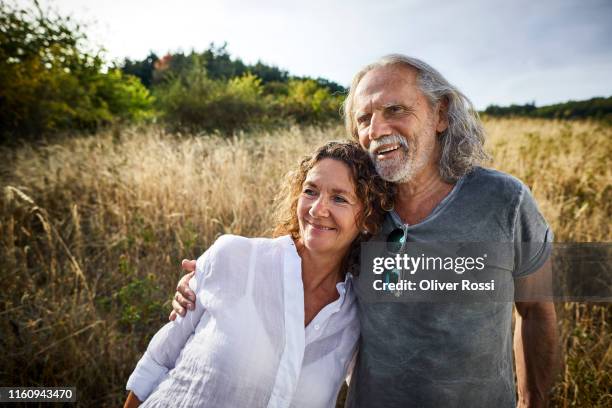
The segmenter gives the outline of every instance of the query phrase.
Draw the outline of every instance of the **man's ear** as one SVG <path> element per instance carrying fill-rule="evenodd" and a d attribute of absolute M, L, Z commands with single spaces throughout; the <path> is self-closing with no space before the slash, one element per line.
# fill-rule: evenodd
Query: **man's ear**
<path fill-rule="evenodd" d="M 449 125 L 448 116 L 448 109 L 449 101 L 447 97 L 445 97 L 437 103 L 437 115 L 436 132 L 439 134 L 443 132 L 447 129 Z"/>

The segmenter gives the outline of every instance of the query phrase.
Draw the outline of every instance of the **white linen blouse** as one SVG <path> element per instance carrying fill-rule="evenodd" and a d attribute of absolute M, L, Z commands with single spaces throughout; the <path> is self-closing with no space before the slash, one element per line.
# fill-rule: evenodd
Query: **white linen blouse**
<path fill-rule="evenodd" d="M 270 239 L 223 235 L 197 261 L 195 278 L 189 282 L 197 297 L 195 310 L 167 324 L 156 333 L 128 381 L 126 388 L 134 392 L 144 407 L 303 407 L 307 408 L 334 407 L 339 390 L 352 365 L 359 335 L 356 301 L 348 273 L 346 280 L 337 284 L 339 299 L 325 306 L 308 325 L 304 328 L 304 295 L 301 274 L 301 261 L 291 236 Z"/>

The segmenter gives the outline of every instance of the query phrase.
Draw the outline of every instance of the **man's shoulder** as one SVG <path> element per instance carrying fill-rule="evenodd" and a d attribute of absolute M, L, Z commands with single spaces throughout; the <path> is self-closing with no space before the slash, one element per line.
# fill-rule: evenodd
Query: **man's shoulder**
<path fill-rule="evenodd" d="M 510 174 L 495 169 L 476 166 L 468 175 L 475 181 L 494 184 L 502 186 L 506 186 L 520 190 L 526 185 L 518 178 Z"/>
<path fill-rule="evenodd" d="M 523 193 L 527 186 L 520 180 L 514 176 L 491 168 L 475 167 L 466 177 L 464 185 L 469 190 L 475 190 L 484 193 L 488 192 L 504 199 L 512 201 L 519 198 Z"/>

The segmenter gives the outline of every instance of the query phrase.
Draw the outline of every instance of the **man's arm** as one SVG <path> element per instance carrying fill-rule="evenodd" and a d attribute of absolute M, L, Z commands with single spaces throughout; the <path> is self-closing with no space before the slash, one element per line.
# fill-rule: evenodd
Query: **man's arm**
<path fill-rule="evenodd" d="M 126 400 L 124 404 L 123 408 L 136 408 L 141 405 L 142 402 L 140 401 L 132 391 L 130 391 Z"/>
<path fill-rule="evenodd" d="M 518 407 L 548 407 L 549 393 L 558 363 L 558 343 L 555 308 L 553 302 L 531 301 L 525 302 L 516 302 L 514 341 L 514 347 L 518 388 Z"/>
<path fill-rule="evenodd" d="M 172 303 L 173 310 L 171 312 L 169 316 L 169 321 L 174 321 L 178 315 L 184 316 L 187 310 L 194 310 L 195 304 L 196 296 L 189 286 L 189 281 L 194 277 L 196 266 L 196 261 L 184 259 L 181 264 L 181 268 L 188 273 L 181 278 L 177 286 L 177 290 L 174 296 Z"/>

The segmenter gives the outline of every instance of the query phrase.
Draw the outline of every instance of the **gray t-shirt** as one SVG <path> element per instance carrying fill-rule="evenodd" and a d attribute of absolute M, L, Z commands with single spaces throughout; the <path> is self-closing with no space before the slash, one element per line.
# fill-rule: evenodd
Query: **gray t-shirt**
<path fill-rule="evenodd" d="M 516 407 L 512 349 L 512 302 L 485 303 L 397 302 L 372 302 L 363 300 L 359 302 L 361 328 L 360 349 L 347 400 L 347 407 L 369 408 L 382 407 L 492 407 L 497 408 Z M 516 178 L 500 172 L 478 167 L 458 181 L 452 191 L 425 220 L 415 225 L 403 225 L 396 213 L 388 216 L 381 232 L 374 240 L 385 241 L 390 232 L 398 227 L 405 229 L 406 242 L 551 242 L 553 237 L 528 188 Z M 533 254 L 521 254 L 521 245 L 514 245 L 515 249 L 507 261 L 514 277 L 531 274 L 543 265 L 550 253 L 546 249 Z M 358 298 L 370 289 L 364 279 L 356 277 L 355 287 Z"/>

